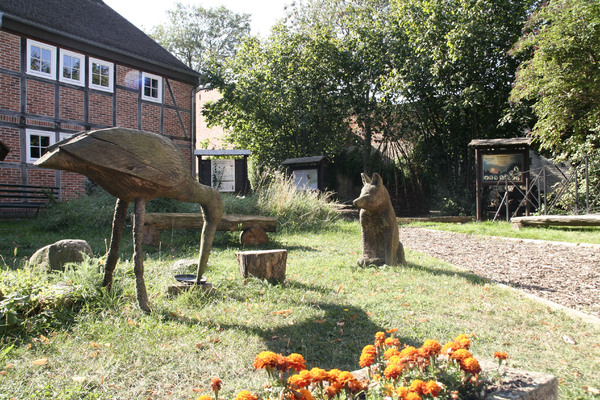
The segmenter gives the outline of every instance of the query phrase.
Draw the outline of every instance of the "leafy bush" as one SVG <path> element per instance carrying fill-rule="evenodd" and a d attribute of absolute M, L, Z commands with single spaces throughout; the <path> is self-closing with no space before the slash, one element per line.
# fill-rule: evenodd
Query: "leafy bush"
<path fill-rule="evenodd" d="M 65 271 L 48 274 L 44 273 L 38 269 L 26 268 L 15 270 L 0 270 L 0 292 L 3 296 L 0 300 L 0 336 L 9 333 L 13 335 L 23 332 L 30 334 L 45 331 L 72 322 L 72 313 L 85 303 L 87 307 L 93 307 L 97 300 L 104 304 L 104 289 L 100 288 L 102 273 L 98 260 L 87 259 L 83 263 L 76 265 L 67 265 Z"/>
<path fill-rule="evenodd" d="M 115 203 L 115 198 L 107 192 L 100 188 L 95 188 L 89 195 L 67 201 L 53 203 L 38 216 L 39 226 L 43 226 L 45 230 L 56 231 L 60 231 L 66 228 L 72 228 L 77 227 L 86 228 L 90 226 L 102 227 L 111 226 Z"/>

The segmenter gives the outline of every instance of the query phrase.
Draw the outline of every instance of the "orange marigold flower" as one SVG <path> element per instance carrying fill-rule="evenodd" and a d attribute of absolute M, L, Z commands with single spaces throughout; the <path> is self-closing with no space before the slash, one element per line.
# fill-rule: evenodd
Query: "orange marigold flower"
<path fill-rule="evenodd" d="M 500 360 L 506 360 L 508 358 L 508 354 L 504 352 L 495 352 L 494 354 L 494 358 L 496 358 Z"/>
<path fill-rule="evenodd" d="M 377 332 L 375 335 L 375 345 L 376 347 L 380 347 L 384 344 L 385 340 L 385 333 L 383 332 Z"/>
<path fill-rule="evenodd" d="M 471 357 L 470 357 L 460 361 L 460 366 L 463 371 L 470 374 L 475 375 L 479 374 L 481 372 L 481 368 L 479 363 L 475 358 Z"/>
<path fill-rule="evenodd" d="M 409 392 L 413 392 L 419 394 L 419 395 L 423 395 L 425 394 L 427 390 L 427 386 L 425 382 L 421 380 L 417 379 L 413 380 L 409 388 Z"/>
<path fill-rule="evenodd" d="M 448 342 L 442 347 L 441 354 L 451 354 L 453 351 L 453 347 L 455 346 L 454 342 Z"/>
<path fill-rule="evenodd" d="M 265 351 L 258 354 L 255 360 L 253 365 L 255 369 L 260 369 L 269 367 L 274 368 L 277 364 L 277 354 L 269 351 Z"/>
<path fill-rule="evenodd" d="M 386 350 L 383 355 L 384 359 L 388 360 L 395 356 L 400 356 L 400 351 L 399 351 L 395 348 L 391 348 L 387 350 Z"/>
<path fill-rule="evenodd" d="M 314 398 L 309 390 L 305 389 L 300 389 L 298 392 L 299 396 L 294 396 L 299 400 L 314 400 Z"/>
<path fill-rule="evenodd" d="M 307 387 L 312 381 L 312 375 L 310 371 L 306 370 L 301 370 L 298 374 L 290 376 L 288 380 L 289 385 L 293 387 L 298 389 Z"/>
<path fill-rule="evenodd" d="M 327 397 L 331 399 L 337 396 L 343 387 L 343 386 L 336 382 L 331 384 L 326 388 L 324 392 Z"/>
<path fill-rule="evenodd" d="M 355 379 L 353 375 L 349 372 L 347 371 L 343 371 L 338 375 L 337 380 L 342 386 L 344 386 L 349 382 L 354 379 Z"/>
<path fill-rule="evenodd" d="M 438 396 L 441 389 L 441 388 L 436 381 L 431 380 L 426 383 L 426 394 L 428 394 L 432 396 L 432 397 L 436 397 Z"/>
<path fill-rule="evenodd" d="M 353 393 L 357 393 L 367 388 L 368 384 L 367 380 L 360 381 L 356 379 L 352 379 L 354 380 L 349 381 L 347 385 L 349 391 Z"/>
<path fill-rule="evenodd" d="M 338 369 L 332 369 L 328 371 L 328 381 L 333 384 L 333 383 L 338 382 L 338 378 L 342 371 Z"/>
<path fill-rule="evenodd" d="M 384 376 L 388 379 L 393 379 L 393 380 L 397 379 L 401 376 L 404 369 L 405 365 L 404 363 L 390 363 L 385 369 L 383 373 Z"/>
<path fill-rule="evenodd" d="M 411 392 L 409 393 L 408 393 L 404 399 L 405 400 L 421 400 L 421 398 L 417 393 Z"/>
<path fill-rule="evenodd" d="M 369 354 L 373 355 L 373 356 L 377 354 L 377 350 L 375 346 L 373 345 L 365 345 L 362 350 L 362 354 Z"/>
<path fill-rule="evenodd" d="M 252 394 L 248 391 L 240 391 L 236 396 L 236 400 L 257 400 L 257 397 Z"/>
<path fill-rule="evenodd" d="M 359 363 L 360 367 L 365 368 L 363 367 L 367 367 L 371 365 L 375 362 L 375 359 L 373 355 L 372 354 L 364 353 L 360 355 Z"/>
<path fill-rule="evenodd" d="M 275 367 L 278 370 L 286 372 L 289 368 L 289 365 L 286 357 L 280 354 L 277 354 L 276 364 Z"/>
<path fill-rule="evenodd" d="M 298 372 L 306 369 L 305 362 L 305 360 L 301 354 L 293 353 L 286 357 L 286 358 L 289 368 L 291 368 Z"/>
<path fill-rule="evenodd" d="M 418 356 L 418 349 L 412 346 L 406 346 L 400 353 L 400 357 L 403 358 L 407 358 L 413 360 Z"/>
<path fill-rule="evenodd" d="M 454 342 L 458 347 L 453 350 L 455 350 L 461 348 L 465 349 L 469 349 L 471 342 L 467 335 L 463 334 L 461 334 L 454 339 Z"/>
<path fill-rule="evenodd" d="M 329 379 L 329 374 L 323 369 L 315 367 L 315 368 L 311 369 L 310 371 L 312 378 L 312 382 L 316 383 L 318 382 L 325 381 Z"/>
<path fill-rule="evenodd" d="M 386 330 L 386 333 L 391 334 L 393 334 L 397 332 L 398 330 L 397 328 L 394 328 Z"/>
<path fill-rule="evenodd" d="M 408 388 L 401 386 L 396 389 L 396 393 L 399 399 L 400 400 L 404 400 L 409 393 L 409 392 Z"/>
<path fill-rule="evenodd" d="M 373 364 L 375 360 L 375 355 L 377 354 L 377 350 L 375 346 L 371 345 L 368 345 L 363 348 L 359 363 L 360 366 L 363 367 L 369 366 Z"/>
<path fill-rule="evenodd" d="M 394 355 L 390 357 L 387 363 L 387 365 L 405 363 L 406 361 L 406 360 L 400 356 L 400 354 L 396 355 Z"/>
<path fill-rule="evenodd" d="M 212 397 L 208 395 L 202 395 L 198 397 L 197 400 L 212 400 Z"/>
<path fill-rule="evenodd" d="M 211 387 L 213 391 L 218 392 L 220 389 L 221 391 L 222 384 L 222 380 L 219 378 L 215 378 L 211 379 Z"/>
<path fill-rule="evenodd" d="M 434 355 L 439 355 L 442 348 L 442 346 L 435 340 L 433 340 L 429 339 L 431 340 L 426 340 L 423 344 L 420 349 L 420 354 L 425 357 L 428 358 Z"/>
<path fill-rule="evenodd" d="M 450 357 L 454 359 L 460 361 L 473 356 L 468 350 L 464 349 L 457 349 Z"/>

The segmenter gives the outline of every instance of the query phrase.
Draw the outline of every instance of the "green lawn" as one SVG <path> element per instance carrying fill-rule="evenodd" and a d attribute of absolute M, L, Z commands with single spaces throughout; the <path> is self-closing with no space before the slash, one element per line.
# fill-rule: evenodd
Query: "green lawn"
<path fill-rule="evenodd" d="M 600 387 L 600 328 L 544 306 L 435 259 L 407 250 L 407 266 L 360 268 L 355 264 L 362 251 L 359 222 L 337 221 L 329 230 L 271 234 L 270 248 L 288 249 L 287 279 L 284 285 L 272 285 L 256 279 L 241 280 L 234 252 L 241 250 L 233 234 L 219 233 L 207 273 L 216 290 L 213 294 L 194 292 L 170 298 L 165 288 L 173 281 L 172 262 L 180 258 L 195 258 L 198 252 L 198 232 L 164 232 L 162 248 L 146 248 L 146 278 L 153 311 L 146 315 L 136 307 L 131 259 L 131 244 L 127 231 L 112 295 L 100 290 L 101 272 L 92 261 L 78 272 L 55 276 L 51 279 L 75 286 L 83 301 L 63 304 L 62 308 L 29 315 L 21 329 L 6 330 L 0 341 L 0 399 L 194 399 L 210 392 L 209 383 L 214 376 L 224 380 L 222 398 L 230 398 L 241 389 L 260 391 L 265 381 L 264 372 L 252 370 L 253 359 L 261 350 L 303 354 L 309 367 L 357 369 L 361 347 L 372 342 L 374 333 L 396 327 L 403 343 L 418 345 L 430 337 L 443 343 L 462 333 L 473 335 L 473 353 L 480 358 L 491 358 L 494 351 L 508 352 L 510 366 L 554 374 L 559 378 L 561 399 L 595 398 L 584 392 L 583 386 Z M 0 287 L 7 295 L 24 287 L 36 287 L 39 277 L 21 272 L 21 261 L 37 247 L 68 236 L 89 239 L 98 258 L 105 255 L 104 239 L 109 239 L 109 226 L 89 232 L 68 230 L 40 233 L 34 220 L 17 222 L 0 221 L 0 264 L 4 264 Z M 575 345 L 564 342 L 564 334 L 575 340 Z"/>
<path fill-rule="evenodd" d="M 453 223 L 445 223 L 415 222 L 410 225 L 442 230 L 470 234 L 489 236 L 510 237 L 514 238 L 559 241 L 577 243 L 585 243 L 600 244 L 600 227 L 561 227 L 557 226 L 539 227 L 526 227 L 519 229 L 513 228 L 510 223 L 501 221 L 495 222 L 486 221 L 484 222 L 473 222 L 461 224 Z"/>

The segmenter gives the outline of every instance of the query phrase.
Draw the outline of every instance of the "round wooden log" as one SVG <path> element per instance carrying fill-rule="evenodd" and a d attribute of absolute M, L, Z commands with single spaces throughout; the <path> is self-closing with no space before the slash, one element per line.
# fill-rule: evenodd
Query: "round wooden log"
<path fill-rule="evenodd" d="M 240 273 L 245 278 L 251 276 L 263 279 L 279 281 L 285 280 L 287 254 L 287 250 L 278 249 L 276 250 L 255 251 L 237 252 L 236 257 L 238 261 Z"/>
<path fill-rule="evenodd" d="M 268 243 L 269 239 L 267 234 L 261 227 L 256 226 L 243 230 L 240 236 L 240 243 L 243 245 L 259 245 Z"/>
<path fill-rule="evenodd" d="M 596 214 L 588 214 L 586 215 L 548 215 L 538 216 L 516 217 L 512 218 L 511 221 L 512 226 L 518 229 L 524 226 L 552 226 L 550 225 L 559 226 L 600 226 L 600 215 Z"/>

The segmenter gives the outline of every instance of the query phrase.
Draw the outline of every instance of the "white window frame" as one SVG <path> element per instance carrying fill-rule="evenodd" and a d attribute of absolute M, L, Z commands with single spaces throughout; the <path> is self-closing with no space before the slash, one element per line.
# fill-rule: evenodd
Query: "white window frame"
<path fill-rule="evenodd" d="M 70 84 L 81 86 L 85 86 L 85 56 L 79 53 L 77 53 L 64 49 L 60 49 L 59 54 L 59 81 Z M 65 56 L 79 59 L 80 64 L 79 69 L 79 75 L 80 75 L 78 80 L 66 77 L 63 75 L 64 61 Z"/>
<path fill-rule="evenodd" d="M 36 130 L 26 129 L 26 157 L 27 163 L 33 163 L 39 159 L 38 157 L 33 157 L 31 153 L 31 136 L 49 137 L 49 142 L 48 147 L 52 146 L 55 142 L 55 133 L 48 131 Z"/>
<path fill-rule="evenodd" d="M 92 89 L 113 93 L 114 89 L 114 64 L 106 61 L 90 57 L 89 60 L 88 76 L 89 86 Z M 108 69 L 108 86 L 104 86 L 92 83 L 93 81 L 93 68 L 95 64 L 109 68 Z"/>
<path fill-rule="evenodd" d="M 27 65 L 27 74 L 44 78 L 54 80 L 56 80 L 56 47 L 40 42 L 29 39 L 27 41 L 27 53 L 26 57 Z M 45 50 L 50 52 L 50 72 L 44 72 L 36 70 L 31 68 L 31 50 L 34 46 L 40 48 L 40 52 Z"/>
<path fill-rule="evenodd" d="M 141 95 L 143 100 L 155 102 L 162 103 L 163 87 L 163 78 L 160 76 L 152 74 L 146 72 L 142 72 L 141 87 Z M 158 85 L 157 90 L 157 97 L 150 96 L 145 95 L 145 83 L 146 79 L 156 80 Z"/>

